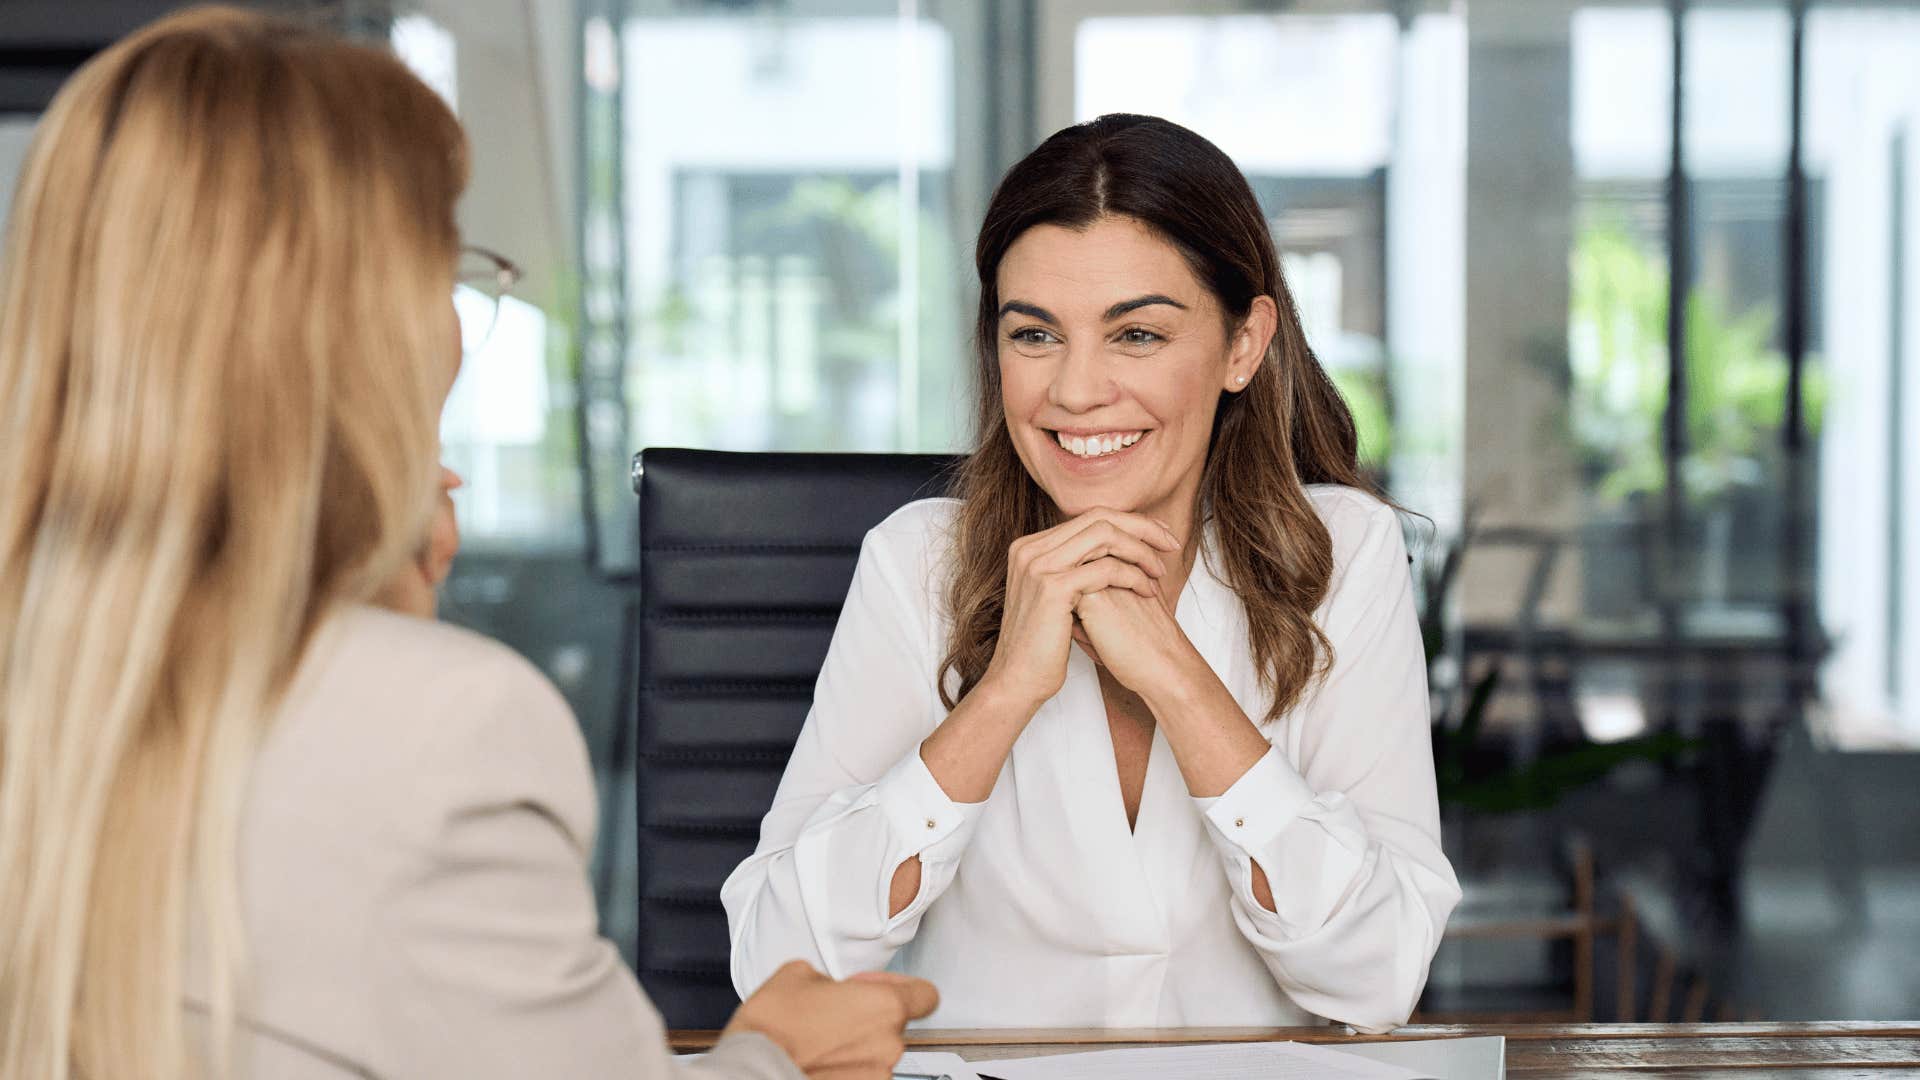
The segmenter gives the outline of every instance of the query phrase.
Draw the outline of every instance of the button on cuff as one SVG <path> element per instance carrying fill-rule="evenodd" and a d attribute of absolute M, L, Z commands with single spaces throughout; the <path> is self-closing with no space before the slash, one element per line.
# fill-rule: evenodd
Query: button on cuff
<path fill-rule="evenodd" d="M 1278 749 L 1271 748 L 1225 792 L 1216 798 L 1196 800 L 1217 839 L 1250 856 L 1261 850 L 1280 832 L 1290 825 L 1314 799 L 1314 793 Z"/>
<path fill-rule="evenodd" d="M 972 833 L 972 826 L 984 804 L 960 804 L 949 799 L 926 767 L 916 745 L 880 779 L 875 790 L 877 803 L 889 822 L 897 842 L 903 845 L 902 858 L 917 854 L 925 858 L 954 857 L 964 846 Z"/>

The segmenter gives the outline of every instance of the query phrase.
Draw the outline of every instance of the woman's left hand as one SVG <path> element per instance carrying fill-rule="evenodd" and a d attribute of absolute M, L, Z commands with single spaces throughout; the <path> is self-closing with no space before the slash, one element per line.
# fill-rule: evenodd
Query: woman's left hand
<path fill-rule="evenodd" d="M 435 512 L 427 539 L 419 558 L 422 573 L 431 586 L 437 589 L 450 574 L 452 563 L 461 545 L 459 527 L 451 492 L 464 484 L 463 478 L 452 469 L 442 465 L 440 469 L 440 483 Z"/>
<path fill-rule="evenodd" d="M 1179 626 L 1168 603 L 1111 588 L 1083 596 L 1078 603 L 1075 636 L 1121 685 L 1139 696 L 1153 713 L 1156 724 L 1164 733 L 1191 795 L 1209 798 L 1223 793 L 1269 750 L 1269 743 Z M 1256 868 L 1255 896 L 1273 911 L 1264 876 Z"/>
<path fill-rule="evenodd" d="M 425 618 L 434 618 L 437 607 L 437 589 L 448 575 L 460 545 L 459 529 L 451 492 L 464 484 L 462 478 L 449 468 L 442 465 L 436 503 L 429 530 L 418 551 L 377 593 L 373 602 L 399 612 Z"/>
<path fill-rule="evenodd" d="M 1152 598 L 1111 588 L 1083 596 L 1077 605 L 1075 635 L 1096 662 L 1107 668 L 1117 682 L 1145 698 L 1154 698 L 1160 683 L 1189 671 L 1194 663 L 1205 664 L 1173 616 L 1170 606 L 1175 597 Z"/>

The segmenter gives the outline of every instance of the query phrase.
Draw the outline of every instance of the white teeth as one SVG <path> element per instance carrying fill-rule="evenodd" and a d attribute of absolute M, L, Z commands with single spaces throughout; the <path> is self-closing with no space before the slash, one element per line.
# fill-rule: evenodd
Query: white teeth
<path fill-rule="evenodd" d="M 1116 433 L 1086 437 L 1055 433 L 1061 447 L 1083 458 L 1089 458 L 1111 454 L 1135 444 L 1143 436 L 1144 432 Z"/>

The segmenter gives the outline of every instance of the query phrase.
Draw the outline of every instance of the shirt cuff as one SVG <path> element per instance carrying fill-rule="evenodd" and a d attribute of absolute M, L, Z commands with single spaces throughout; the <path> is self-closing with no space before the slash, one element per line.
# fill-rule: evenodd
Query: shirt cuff
<path fill-rule="evenodd" d="M 1295 821 L 1316 795 L 1278 749 L 1272 747 L 1220 796 L 1194 800 L 1218 842 L 1250 858 L 1267 847 L 1270 841 Z"/>
<path fill-rule="evenodd" d="M 906 849 L 900 860 L 917 854 L 924 860 L 957 858 L 969 841 L 986 803 L 959 803 L 950 799 L 925 765 L 917 745 L 878 781 L 874 796 L 895 837 Z"/>

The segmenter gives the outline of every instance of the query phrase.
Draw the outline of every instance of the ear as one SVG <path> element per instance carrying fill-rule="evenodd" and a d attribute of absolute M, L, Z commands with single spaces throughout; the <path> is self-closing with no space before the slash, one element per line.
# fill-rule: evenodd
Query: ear
<path fill-rule="evenodd" d="M 1228 362 L 1221 389 L 1231 393 L 1242 391 L 1252 381 L 1266 356 L 1278 323 L 1277 305 L 1271 296 L 1262 295 L 1254 298 L 1246 315 L 1230 340 Z"/>

